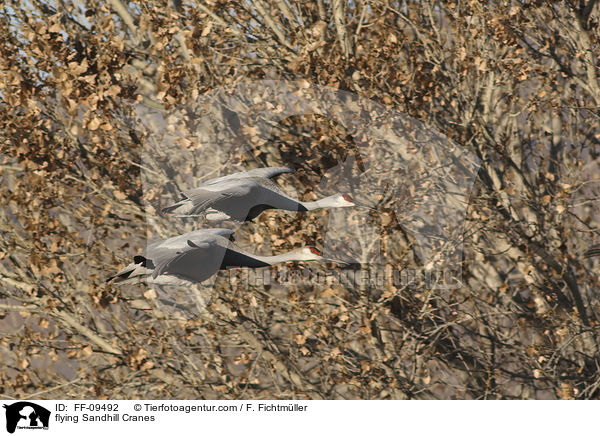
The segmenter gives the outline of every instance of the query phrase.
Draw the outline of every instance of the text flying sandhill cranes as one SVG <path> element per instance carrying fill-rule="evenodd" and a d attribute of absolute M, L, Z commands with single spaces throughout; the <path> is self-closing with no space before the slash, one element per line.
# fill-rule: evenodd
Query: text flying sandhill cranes
<path fill-rule="evenodd" d="M 307 247 L 291 251 L 283 254 L 271 256 L 262 256 L 250 253 L 242 249 L 227 238 L 233 234 L 233 230 L 225 229 L 202 229 L 154 243 L 148 246 L 143 255 L 134 256 L 134 261 L 107 280 L 115 283 L 126 282 L 135 282 L 145 279 L 154 284 L 183 284 L 187 282 L 202 282 L 223 269 L 244 267 L 259 268 L 290 261 L 321 261 L 344 262 L 322 257 L 320 251 L 315 248 Z"/>
<path fill-rule="evenodd" d="M 336 194 L 316 201 L 304 202 L 292 198 L 287 195 L 270 179 L 283 173 L 293 173 L 293 169 L 282 167 L 269 167 L 251 170 L 209 180 L 194 189 L 183 191 L 184 199 L 173 205 L 163 208 L 162 212 L 173 213 L 177 216 L 203 216 L 209 221 L 233 220 L 242 222 L 252 220 L 265 210 L 270 209 L 281 209 L 291 211 L 305 211 L 323 208 L 332 208 L 351 207 L 357 205 L 348 194 Z"/>

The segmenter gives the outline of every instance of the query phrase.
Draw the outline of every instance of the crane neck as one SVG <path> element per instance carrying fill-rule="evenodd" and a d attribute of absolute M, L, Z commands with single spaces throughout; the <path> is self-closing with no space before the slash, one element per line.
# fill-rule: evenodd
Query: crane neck
<path fill-rule="evenodd" d="M 277 255 L 267 256 L 263 256 L 253 255 L 254 258 L 258 260 L 266 263 L 270 265 L 274 265 L 290 261 L 296 261 L 311 260 L 305 258 L 302 254 L 295 251 L 291 251 L 289 252 Z"/>
<path fill-rule="evenodd" d="M 308 211 L 324 208 L 333 207 L 337 207 L 336 199 L 337 195 L 333 195 L 315 201 L 301 202 L 301 203 Z"/>

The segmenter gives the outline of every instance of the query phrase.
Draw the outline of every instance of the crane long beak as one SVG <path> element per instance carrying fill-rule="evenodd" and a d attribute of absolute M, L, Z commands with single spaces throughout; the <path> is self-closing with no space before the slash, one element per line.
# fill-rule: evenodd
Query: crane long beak
<path fill-rule="evenodd" d="M 356 201 L 353 201 L 354 205 L 357 207 L 368 208 L 366 209 L 376 210 L 376 207 L 372 206 L 373 205 L 368 205 L 368 204 Z"/>

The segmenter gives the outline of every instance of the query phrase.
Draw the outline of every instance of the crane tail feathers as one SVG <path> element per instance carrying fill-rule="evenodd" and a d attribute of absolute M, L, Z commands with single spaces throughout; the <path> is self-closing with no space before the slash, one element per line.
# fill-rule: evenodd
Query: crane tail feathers
<path fill-rule="evenodd" d="M 164 213 L 169 213 L 175 210 L 179 207 L 179 204 L 175 204 L 175 205 L 168 206 L 161 209 L 161 212 Z"/>
<path fill-rule="evenodd" d="M 186 199 L 180 201 L 172 205 L 162 208 L 160 212 L 165 213 L 177 212 L 186 215 L 190 215 L 193 211 L 193 205 L 190 200 L 186 198 Z"/>
<path fill-rule="evenodd" d="M 132 274 L 137 271 L 139 272 L 139 268 L 153 269 L 154 267 L 152 260 L 140 255 L 136 255 L 134 258 L 134 263 L 129 265 L 120 271 L 116 274 L 110 277 L 106 281 L 107 283 L 113 281 L 114 283 L 118 283 L 126 280 L 131 278 Z"/>
<path fill-rule="evenodd" d="M 132 269 L 121 273 L 119 273 L 108 278 L 106 281 L 108 283 L 112 281 L 116 283 L 126 280 L 131 274 L 134 270 Z"/>

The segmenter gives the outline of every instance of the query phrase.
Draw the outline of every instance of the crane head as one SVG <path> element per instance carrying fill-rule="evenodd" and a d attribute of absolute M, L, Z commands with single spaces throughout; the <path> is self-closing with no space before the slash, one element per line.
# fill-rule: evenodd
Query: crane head
<path fill-rule="evenodd" d="M 348 194 L 338 193 L 320 200 L 322 207 L 337 207 L 335 208 L 344 207 L 352 207 L 356 205 L 354 199 Z"/>
<path fill-rule="evenodd" d="M 294 250 L 297 260 L 302 260 L 306 261 L 315 260 L 322 260 L 321 251 L 316 248 L 312 247 L 304 247 Z"/>
<path fill-rule="evenodd" d="M 374 207 L 360 202 L 355 200 L 355 199 L 348 194 L 338 194 L 338 203 L 337 207 L 350 207 L 354 206 L 363 207 L 370 209 L 375 209 Z"/>

